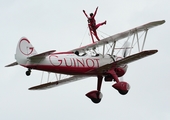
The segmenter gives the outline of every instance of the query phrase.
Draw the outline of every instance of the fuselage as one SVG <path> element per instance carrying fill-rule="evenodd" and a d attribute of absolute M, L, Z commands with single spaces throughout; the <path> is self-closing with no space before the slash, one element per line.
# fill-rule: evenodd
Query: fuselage
<path fill-rule="evenodd" d="M 57 73 L 68 74 L 74 75 L 77 74 L 96 74 L 95 68 L 96 69 L 104 65 L 112 63 L 114 61 L 112 57 L 109 55 L 101 55 L 91 56 L 93 55 L 77 56 L 77 55 L 73 53 L 69 54 L 60 54 L 54 53 L 48 56 L 43 59 L 35 60 L 28 61 L 26 65 L 23 65 L 23 66 L 31 69 L 35 69 L 45 71 Z"/>

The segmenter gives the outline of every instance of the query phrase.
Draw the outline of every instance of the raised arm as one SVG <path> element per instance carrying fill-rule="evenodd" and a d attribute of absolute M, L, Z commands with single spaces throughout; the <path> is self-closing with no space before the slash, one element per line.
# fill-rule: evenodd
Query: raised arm
<path fill-rule="evenodd" d="M 98 8 L 99 7 L 97 7 L 93 15 L 93 19 L 94 18 L 97 12 Z"/>
<path fill-rule="evenodd" d="M 83 12 L 87 18 L 89 18 L 84 9 Z"/>

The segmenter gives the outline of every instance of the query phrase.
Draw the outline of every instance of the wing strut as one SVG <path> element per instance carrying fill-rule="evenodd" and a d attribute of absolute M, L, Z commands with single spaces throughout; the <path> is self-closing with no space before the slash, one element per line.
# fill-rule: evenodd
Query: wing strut
<path fill-rule="evenodd" d="M 43 81 L 44 71 L 42 72 L 41 81 L 40 83 L 41 85 Z"/>
<path fill-rule="evenodd" d="M 140 39 L 138 35 L 138 31 L 137 30 L 135 31 L 133 40 L 132 45 L 133 47 L 134 38 L 135 40 L 135 34 L 136 36 L 138 47 L 138 51 L 141 52 L 143 51 L 146 39 L 148 31 L 148 30 L 147 28 L 144 32 L 145 36 L 144 34 L 142 45 L 143 46 L 140 45 L 139 40 Z"/>
<path fill-rule="evenodd" d="M 133 35 L 133 39 L 131 44 L 131 48 L 132 48 L 135 40 L 135 35 Z M 131 53 L 132 49 L 130 49 L 129 56 Z"/>
<path fill-rule="evenodd" d="M 103 56 L 104 58 L 105 50 L 105 44 L 103 44 Z"/>
<path fill-rule="evenodd" d="M 143 51 L 146 39 L 148 31 L 148 28 L 145 32 L 145 34 L 144 39 L 141 51 Z"/>
<path fill-rule="evenodd" d="M 138 49 L 140 53 L 140 47 L 138 34 L 137 30 L 136 31 L 135 30 L 137 39 Z"/>
<path fill-rule="evenodd" d="M 47 82 L 49 82 L 50 74 L 50 72 L 48 72 L 48 75 Z"/>
<path fill-rule="evenodd" d="M 112 57 L 115 49 L 116 43 L 116 42 L 117 41 L 114 41 L 114 44 L 111 55 Z"/>

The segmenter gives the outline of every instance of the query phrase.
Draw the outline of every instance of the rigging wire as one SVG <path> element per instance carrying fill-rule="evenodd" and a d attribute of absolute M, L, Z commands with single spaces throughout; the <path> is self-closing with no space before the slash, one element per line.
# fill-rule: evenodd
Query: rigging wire
<path fill-rule="evenodd" d="M 80 47 L 81 47 L 84 40 L 85 36 L 87 32 L 88 27 L 87 27 L 84 34 L 81 42 L 79 46 Z"/>

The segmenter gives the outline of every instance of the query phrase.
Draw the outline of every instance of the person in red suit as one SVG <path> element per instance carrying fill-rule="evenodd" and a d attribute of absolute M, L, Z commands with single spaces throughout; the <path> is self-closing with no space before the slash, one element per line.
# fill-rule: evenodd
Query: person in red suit
<path fill-rule="evenodd" d="M 96 24 L 96 22 L 95 18 L 98 8 L 99 7 L 97 7 L 94 13 L 90 13 L 90 16 L 87 15 L 84 9 L 83 11 L 88 20 L 88 24 L 89 26 L 90 32 L 92 32 L 94 36 L 95 36 L 98 41 L 100 41 L 100 39 L 99 39 L 96 31 L 98 27 L 100 27 L 102 25 L 106 24 L 106 21 L 105 21 L 101 23 Z"/>

